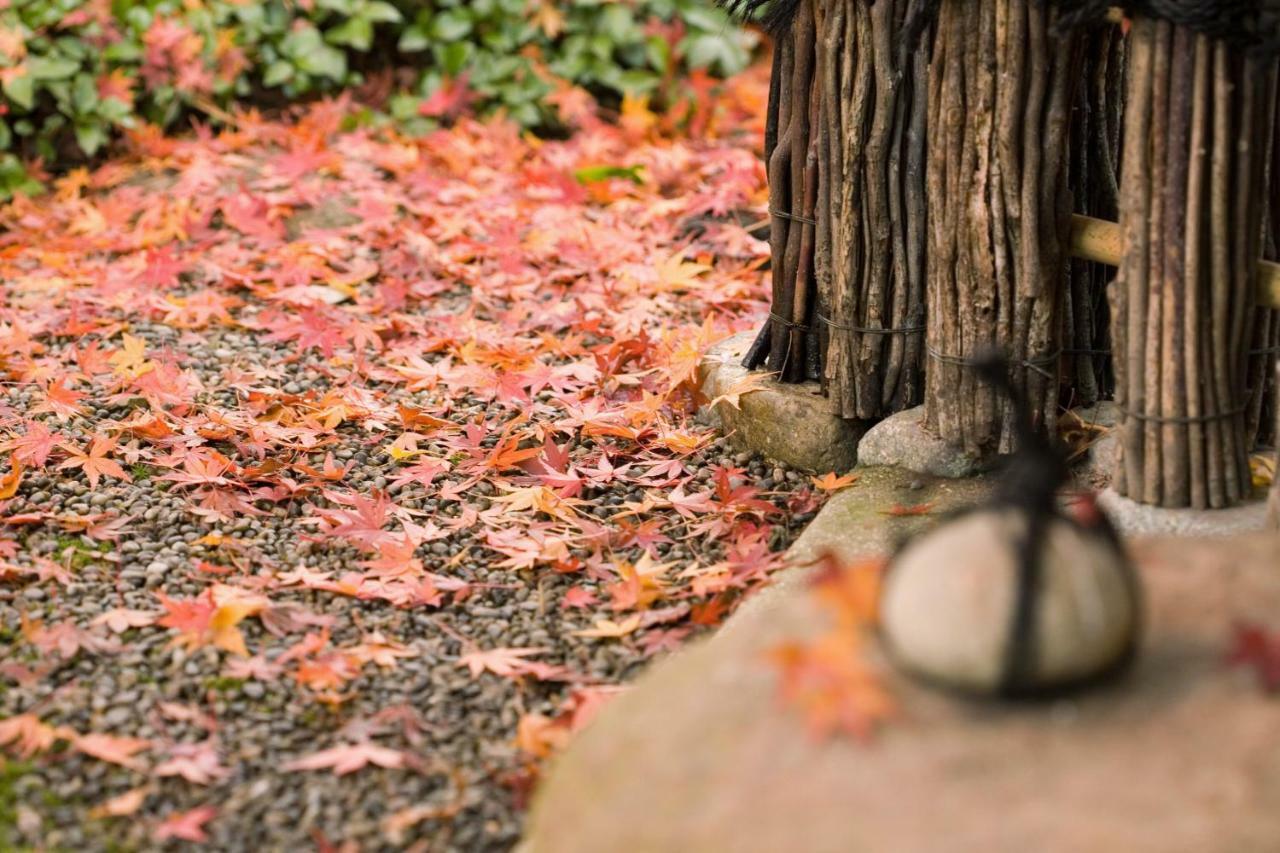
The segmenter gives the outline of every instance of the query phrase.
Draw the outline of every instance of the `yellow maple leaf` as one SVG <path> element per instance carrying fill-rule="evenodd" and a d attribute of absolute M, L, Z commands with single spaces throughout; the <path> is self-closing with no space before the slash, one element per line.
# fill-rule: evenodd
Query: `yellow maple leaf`
<path fill-rule="evenodd" d="M 708 265 L 685 260 L 682 252 L 678 252 L 656 265 L 659 287 L 662 291 L 683 291 L 699 289 L 704 283 L 699 277 L 713 268 Z"/>
<path fill-rule="evenodd" d="M 710 407 L 713 408 L 722 402 L 740 410 L 740 398 L 749 393 L 768 389 L 774 374 L 763 372 L 752 372 L 735 382 L 724 392 L 711 401 Z"/>
<path fill-rule="evenodd" d="M 574 631 L 573 634 L 583 637 L 609 639 L 620 638 L 634 632 L 640 625 L 641 617 L 637 614 L 618 622 L 608 619 L 598 619 L 593 628 Z"/>
<path fill-rule="evenodd" d="M 122 336 L 123 348 L 109 356 L 108 360 L 114 367 L 114 372 L 118 375 L 133 377 L 137 377 L 151 370 L 155 365 L 146 358 L 146 345 L 144 341 L 125 332 Z"/>
<path fill-rule="evenodd" d="M 541 484 L 522 488 L 509 488 L 507 494 L 492 498 L 492 502 L 507 504 L 509 510 L 515 512 L 532 510 L 560 520 L 566 520 L 578 517 L 572 505 L 581 501 L 561 497 L 552 490 Z"/>
<path fill-rule="evenodd" d="M 212 597 L 216 607 L 210 618 L 209 625 L 209 640 L 216 647 L 240 656 L 249 657 L 243 635 L 237 626 L 244 619 L 262 612 L 269 604 L 269 600 L 257 593 L 226 585 L 218 584 L 212 587 Z"/>

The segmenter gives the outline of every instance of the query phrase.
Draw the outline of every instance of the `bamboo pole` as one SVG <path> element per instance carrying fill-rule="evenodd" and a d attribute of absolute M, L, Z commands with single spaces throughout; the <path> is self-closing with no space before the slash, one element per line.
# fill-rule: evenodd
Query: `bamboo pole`
<path fill-rule="evenodd" d="M 1120 224 L 1092 217 L 1077 214 L 1072 216 L 1070 242 L 1070 252 L 1072 256 L 1116 267 L 1120 266 L 1124 256 L 1123 230 Z M 1260 258 L 1256 264 L 1256 305 L 1280 310 L 1280 263 Z"/>

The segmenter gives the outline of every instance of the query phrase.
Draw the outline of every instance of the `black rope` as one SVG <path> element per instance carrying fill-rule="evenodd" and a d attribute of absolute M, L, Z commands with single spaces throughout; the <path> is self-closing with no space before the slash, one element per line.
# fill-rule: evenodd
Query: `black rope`
<path fill-rule="evenodd" d="M 1257 349 L 1253 349 L 1248 352 L 1249 356 L 1263 355 L 1280 354 L 1280 346 L 1273 346 Z"/>
<path fill-rule="evenodd" d="M 1162 416 L 1136 412 L 1128 409 L 1117 403 L 1115 408 L 1121 415 L 1141 421 L 1163 424 L 1184 425 L 1200 424 L 1229 419 L 1243 414 L 1247 411 L 1248 405 L 1242 405 L 1233 409 L 1208 415 L 1194 416 Z"/>
<path fill-rule="evenodd" d="M 807 324 L 801 323 L 782 317 L 771 311 L 770 310 L 769 315 L 770 320 L 778 323 L 789 329 L 793 329 L 803 331 L 810 331 L 811 327 Z"/>
<path fill-rule="evenodd" d="M 801 216 L 787 212 L 777 210 L 770 208 L 768 212 L 773 216 L 799 222 L 806 224 L 817 225 L 816 219 Z"/>
<path fill-rule="evenodd" d="M 1014 366 L 1020 366 L 1033 371 L 1048 379 L 1056 379 L 1054 375 L 1045 370 L 1043 366 L 1057 364 L 1064 351 L 1060 348 L 1046 355 L 1010 362 Z M 930 358 L 943 363 L 969 368 L 985 363 L 982 359 L 970 359 L 942 353 L 931 346 L 926 344 L 926 351 Z"/>
<path fill-rule="evenodd" d="M 1060 351 L 1065 355 L 1091 355 L 1112 356 L 1112 349 L 1083 348 L 1065 348 Z"/>
<path fill-rule="evenodd" d="M 816 317 L 818 321 L 832 329 L 860 334 L 886 336 L 900 334 L 916 334 L 924 332 L 927 327 L 923 324 L 892 328 L 877 328 L 857 326 L 838 323 L 817 312 Z"/>

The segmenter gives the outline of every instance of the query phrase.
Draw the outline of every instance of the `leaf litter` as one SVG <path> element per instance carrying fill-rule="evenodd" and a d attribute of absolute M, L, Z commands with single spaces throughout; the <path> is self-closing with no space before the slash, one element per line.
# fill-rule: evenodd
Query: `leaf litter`
<path fill-rule="evenodd" d="M 540 141 L 499 120 L 459 120 L 420 139 L 360 123 L 360 105 L 346 98 L 317 102 L 275 119 L 242 112 L 228 129 L 168 139 L 147 126 L 133 131 L 123 156 L 61 177 L 50 194 L 0 206 L 0 625 L 8 651 L 0 668 L 0 760 L 21 762 L 13 795 L 33 804 L 8 844 L 74 848 L 204 841 L 217 848 L 298 849 L 317 844 L 508 850 L 539 766 L 649 661 L 719 622 L 781 565 L 780 553 L 840 478 L 816 482 L 729 449 L 695 421 L 698 358 L 723 336 L 751 327 L 766 310 L 766 244 L 740 223 L 762 220 L 766 199 L 760 156 L 767 67 L 724 84 L 699 77 L 695 117 L 652 114 L 642 99 L 629 99 L 616 123 L 579 109 L 568 140 Z M 323 150 L 325 169 L 302 168 Z"/>

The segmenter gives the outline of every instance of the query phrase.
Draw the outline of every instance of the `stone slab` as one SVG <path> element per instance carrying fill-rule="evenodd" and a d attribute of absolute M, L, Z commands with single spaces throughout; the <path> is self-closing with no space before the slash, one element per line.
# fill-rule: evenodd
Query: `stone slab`
<path fill-rule="evenodd" d="M 658 664 L 601 713 L 560 758 L 536 796 L 524 847 L 529 853 L 616 850 L 683 853 L 731 851 L 924 851 L 950 853 L 1002 851 L 1174 853 L 1272 851 L 1280 837 L 1280 702 L 1263 694 L 1249 673 L 1225 669 L 1222 662 L 1236 621 L 1254 620 L 1275 626 L 1280 607 L 1279 536 L 1256 535 L 1229 541 L 1172 539 L 1136 545 L 1147 593 L 1148 630 L 1135 669 L 1124 679 L 1065 700 L 1009 705 L 962 701 L 888 673 L 887 682 L 901 706 L 900 714 L 869 742 L 815 740 L 777 695 L 773 672 L 763 657 L 778 641 L 812 635 L 825 619 L 803 588 L 793 588 L 770 608 L 740 611 L 734 628 Z"/>
<path fill-rule="evenodd" d="M 935 523 L 944 514 L 979 503 L 991 494 L 993 480 L 986 476 L 958 480 L 935 477 L 893 467 L 859 467 L 856 483 L 832 496 L 788 550 L 788 557 L 793 567 L 774 576 L 772 583 L 749 598 L 715 635 L 738 631 L 740 625 L 754 626 L 759 618 L 755 614 L 779 609 L 794 590 L 804 588 L 809 575 L 805 568 L 812 565 L 825 552 L 846 563 L 890 552 L 905 538 Z M 929 506 L 929 513 L 922 515 L 889 515 L 895 506 L 908 507 Z"/>
<path fill-rule="evenodd" d="M 1153 535 L 1176 536 L 1227 537 L 1266 529 L 1266 506 L 1263 500 L 1252 501 L 1236 507 L 1206 510 L 1161 508 L 1142 504 L 1120 495 L 1110 487 L 1099 494 L 1098 501 L 1118 530 L 1128 536 L 1149 536 Z M 1280 554 L 1276 561 L 1280 565 Z"/>
<path fill-rule="evenodd" d="M 868 429 L 862 439 L 858 457 L 863 464 L 899 467 L 940 477 L 959 478 L 968 477 L 984 469 L 981 460 L 952 447 L 924 427 L 924 407 L 920 406 L 891 415 Z"/>
<path fill-rule="evenodd" d="M 846 472 L 858 462 L 858 444 L 866 427 L 862 422 L 839 418 L 833 414 L 817 383 L 789 384 L 766 381 L 761 389 L 741 395 L 738 408 L 723 400 L 711 408 L 710 403 L 747 379 L 750 374 L 740 363 L 754 336 L 754 332 L 744 332 L 727 339 L 708 351 L 698 368 L 700 391 L 707 401 L 702 413 L 703 418 L 721 430 L 737 449 L 758 452 L 766 458 L 809 473 Z"/>

